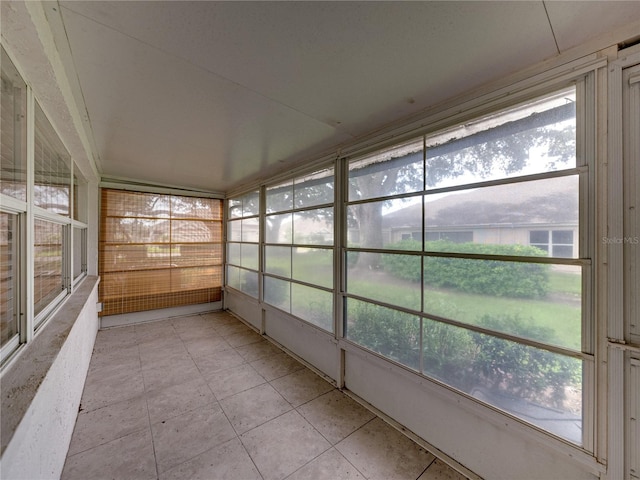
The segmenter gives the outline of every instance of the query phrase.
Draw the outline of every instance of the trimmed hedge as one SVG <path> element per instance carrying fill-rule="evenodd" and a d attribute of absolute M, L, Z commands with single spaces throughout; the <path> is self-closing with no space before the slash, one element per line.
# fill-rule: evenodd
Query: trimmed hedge
<path fill-rule="evenodd" d="M 508 262 L 496 260 L 482 260 L 439 257 L 425 257 L 425 284 L 436 287 L 456 289 L 463 292 L 506 297 L 533 298 L 546 296 L 549 287 L 548 274 L 548 265 L 519 262 Z M 467 243 L 455 243 L 441 240 L 425 243 L 427 251 L 481 254 L 486 255 L 502 255 L 532 257 L 545 256 L 545 252 L 535 247 L 519 245 L 506 245 Z M 420 265 L 412 256 L 385 254 L 382 260 L 385 270 L 399 278 L 419 282 L 421 277 Z M 416 240 L 404 240 L 389 247 L 399 250 L 415 250 L 420 248 Z"/>

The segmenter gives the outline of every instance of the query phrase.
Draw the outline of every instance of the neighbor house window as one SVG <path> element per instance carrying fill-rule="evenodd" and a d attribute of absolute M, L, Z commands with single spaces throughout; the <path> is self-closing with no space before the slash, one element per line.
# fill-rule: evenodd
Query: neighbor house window
<path fill-rule="evenodd" d="M 100 244 L 100 296 L 103 303 L 102 316 L 201 303 L 221 301 L 222 263 L 222 201 L 217 199 L 102 189 Z"/>
<path fill-rule="evenodd" d="M 259 295 L 259 229 L 260 197 L 259 191 L 252 191 L 242 196 L 232 198 L 228 201 L 227 244 L 227 270 L 226 285 L 241 291 L 257 299 Z"/>
<path fill-rule="evenodd" d="M 473 242 L 473 232 L 443 231 L 429 231 L 425 233 L 425 239 L 427 242 L 432 241 L 446 241 L 456 243 L 462 243 Z"/>
<path fill-rule="evenodd" d="M 333 305 L 334 179 L 333 168 L 321 170 L 277 185 L 266 187 L 265 243 L 264 252 L 264 302 L 294 315 L 325 330 L 333 332 Z"/>
<path fill-rule="evenodd" d="M 574 256 L 574 230 L 532 230 L 529 235 L 529 244 L 543 251 L 551 257 L 570 258 Z"/>
<path fill-rule="evenodd" d="M 582 444 L 582 390 L 583 362 L 592 361 L 591 347 L 583 345 L 584 331 L 589 325 L 581 301 L 583 278 L 590 266 L 588 253 L 575 251 L 573 233 L 562 226 L 579 225 L 580 179 L 589 172 L 576 158 L 576 89 L 570 88 L 450 129 L 348 160 L 349 190 L 345 208 L 351 241 L 346 247 L 346 290 L 344 294 L 345 338 L 419 373 L 448 385 L 577 444 Z M 392 232 L 410 229 L 423 235 L 398 235 Z"/>

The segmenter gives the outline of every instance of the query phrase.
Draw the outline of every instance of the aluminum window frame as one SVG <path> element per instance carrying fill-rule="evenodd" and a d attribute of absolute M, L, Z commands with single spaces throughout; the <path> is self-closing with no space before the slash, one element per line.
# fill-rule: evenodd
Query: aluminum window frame
<path fill-rule="evenodd" d="M 0 349 L 0 369 L 4 370 L 24 347 L 28 346 L 49 321 L 71 293 L 78 287 L 87 276 L 88 224 L 74 219 L 76 206 L 74 186 L 74 174 L 81 176 L 73 157 L 68 151 L 56 126 L 51 121 L 46 111 L 40 106 L 32 89 L 18 65 L 13 62 L 11 53 L 2 45 L 3 50 L 14 65 L 26 85 L 25 129 L 26 144 L 25 148 L 26 188 L 26 200 L 21 200 L 0 193 L 1 211 L 18 215 L 19 233 L 19 278 L 17 291 L 20 320 L 19 325 L 19 334 Z M 37 206 L 34 198 L 35 180 L 35 162 L 36 108 L 38 108 L 51 129 L 49 133 L 55 136 L 57 141 L 65 150 L 68 155 L 68 176 L 69 196 L 68 212 L 61 214 Z M 34 301 L 35 246 L 34 241 L 34 227 L 37 220 L 53 223 L 62 227 L 62 250 L 61 254 L 62 274 L 61 291 L 47 303 L 41 311 L 35 314 Z M 79 228 L 83 230 L 81 245 L 78 254 L 73 249 L 73 228 Z M 76 254 L 81 255 L 82 273 L 73 279 L 73 261 Z M 86 220 L 87 189 L 77 197 L 83 205 L 78 204 L 78 210 L 83 211 Z"/>
<path fill-rule="evenodd" d="M 313 327 L 332 334 L 336 331 L 335 295 L 337 281 L 335 276 L 336 248 L 337 232 L 339 228 L 336 219 L 337 206 L 336 195 L 338 187 L 337 167 L 332 161 L 330 164 L 324 164 L 298 172 L 294 175 L 263 185 L 261 189 L 262 193 L 260 223 L 262 234 L 260 245 L 260 286 L 261 292 L 260 301 L 264 306 L 281 311 Z M 332 270 L 333 281 L 331 287 L 293 278 L 293 264 L 294 250 L 298 248 L 310 248 L 331 251 L 333 257 Z M 291 297 L 294 285 L 315 289 L 332 295 L 331 322 L 331 331 L 309 320 L 294 314 Z M 294 214 L 330 208 L 332 212 L 333 236 L 330 244 L 308 243 L 295 242 L 295 233 L 293 229 Z M 304 185 L 304 177 L 311 177 L 330 170 L 331 174 L 319 178 L 331 178 L 333 185 L 333 198 L 331 202 L 320 203 L 307 206 L 295 207 L 296 185 Z M 284 215 L 291 214 L 292 228 L 292 237 L 290 242 L 286 243 L 269 242 L 266 238 L 266 221 L 271 216 Z M 280 275 L 266 271 L 267 247 L 281 247 L 290 249 L 290 262 L 291 270 L 288 276 Z M 265 283 L 269 277 L 287 283 L 289 288 L 289 310 L 283 310 L 265 300 L 264 295 Z M 291 184 L 292 198 L 292 207 L 269 211 L 267 203 L 268 189 Z"/>
<path fill-rule="evenodd" d="M 593 305 L 593 261 L 595 253 L 593 235 L 594 225 L 595 143 L 588 140 L 595 138 L 595 72 L 591 69 L 573 75 L 561 76 L 562 80 L 531 88 L 521 95 L 514 95 L 510 105 L 502 102 L 489 102 L 484 110 L 484 114 L 495 112 L 538 98 L 573 85 L 576 93 L 576 167 L 553 171 L 498 179 L 408 193 L 350 201 L 345 200 L 342 207 L 345 218 L 349 206 L 378 201 L 459 191 L 486 186 L 518 183 L 533 180 L 575 175 L 579 180 L 579 197 L 578 258 L 570 259 L 547 257 L 524 258 L 504 256 L 462 255 L 451 254 L 452 257 L 515 261 L 545 264 L 549 263 L 579 266 L 582 270 L 581 351 L 577 352 L 491 330 L 487 330 L 450 319 L 443 318 L 349 294 L 346 290 L 346 269 L 342 269 L 341 296 L 343 306 L 348 297 L 436 320 L 473 331 L 520 343 L 581 360 L 583 365 L 582 398 L 582 443 L 578 446 L 588 451 L 594 451 L 595 435 L 595 323 Z M 405 136 L 397 140 L 369 146 L 341 158 L 345 183 L 348 182 L 349 162 L 358 161 L 377 151 L 412 141 L 412 136 Z M 391 249 L 347 248 L 346 227 L 342 233 L 341 258 L 346 266 L 346 252 L 353 251 L 384 253 L 399 253 Z M 571 445 L 575 444 L 547 430 L 542 429 L 507 412 L 500 412 Z M 474 119 L 467 114 L 457 114 L 450 118 L 444 128 Z M 346 311 L 341 308 L 342 340 L 358 348 L 364 348 L 345 337 Z M 422 256 L 442 256 L 437 252 L 424 251 L 424 237 L 422 251 L 402 251 L 403 254 Z M 439 132 L 435 130 L 424 129 L 423 137 Z M 396 364 L 401 368 L 407 368 L 400 364 Z"/>

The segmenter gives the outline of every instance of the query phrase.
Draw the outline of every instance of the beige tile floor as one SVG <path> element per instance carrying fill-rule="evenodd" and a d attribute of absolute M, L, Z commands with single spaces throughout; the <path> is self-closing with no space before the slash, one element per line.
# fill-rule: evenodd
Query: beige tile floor
<path fill-rule="evenodd" d="M 232 316 L 226 313 L 211 313 L 99 331 L 62 479 L 115 479 L 134 480 L 157 479 L 250 480 L 301 479 L 459 480 L 463 477 Z"/>

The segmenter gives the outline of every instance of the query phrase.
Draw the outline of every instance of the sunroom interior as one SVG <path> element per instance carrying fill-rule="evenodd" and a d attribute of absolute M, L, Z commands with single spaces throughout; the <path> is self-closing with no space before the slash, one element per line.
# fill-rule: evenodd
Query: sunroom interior
<path fill-rule="evenodd" d="M 335 478 L 640 479 L 640 252 L 640 2 L 214 2 L 2 1 L 0 243 L 2 444 L 0 478 L 82 478 L 78 454 L 90 450 L 77 430 L 112 399 L 143 404 L 152 462 L 118 474 L 118 455 L 108 456 L 115 437 L 96 436 L 96 470 L 111 478 Z M 196 425 L 185 455 L 168 441 L 166 422 L 151 408 L 162 388 L 194 396 L 225 419 L 228 438 L 248 462 L 239 470 L 223 470 L 222 435 Z M 283 389 L 307 380 L 322 395 L 341 395 L 360 409 L 363 423 L 337 439 L 304 415 L 311 398 L 292 400 Z M 356 435 L 422 452 L 416 469 L 367 465 L 350 449 Z M 231 417 L 245 388 L 277 397 L 277 410 L 255 401 L 251 427 Z M 137 364 L 140 383 L 120 380 L 96 393 L 94 382 Z M 295 449 L 264 426 L 275 420 L 291 423 Z M 202 434 L 219 440 L 206 451 L 192 439 Z M 278 357 L 280 371 L 257 355 L 257 349 Z M 389 445 L 384 462 L 405 459 Z M 320 439 L 312 448 L 302 441 L 308 433 Z M 279 447 L 287 459 L 267 463 Z M 239 363 L 221 365 L 221 351 Z M 253 379 L 242 388 L 233 373 Z"/>

